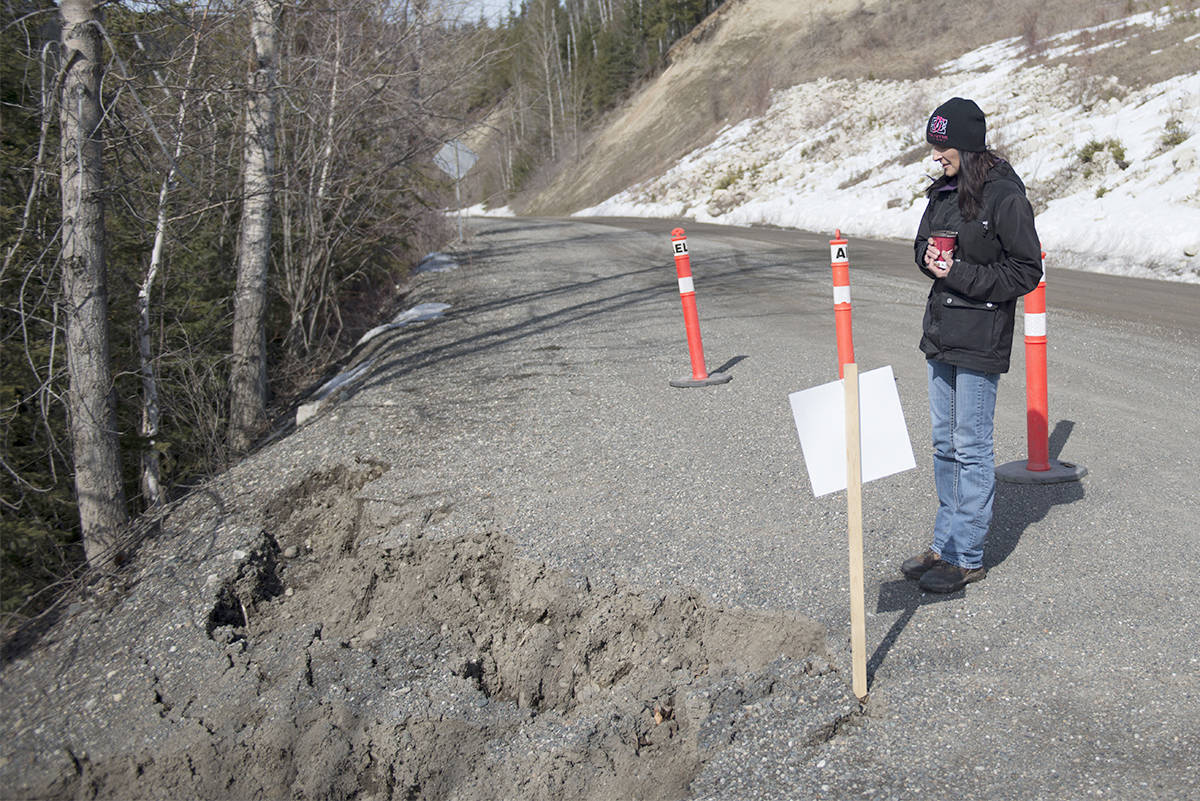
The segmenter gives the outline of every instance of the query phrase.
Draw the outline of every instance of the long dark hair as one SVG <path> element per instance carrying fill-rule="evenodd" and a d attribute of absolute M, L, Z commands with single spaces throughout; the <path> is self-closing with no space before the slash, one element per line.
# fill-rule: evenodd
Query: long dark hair
<path fill-rule="evenodd" d="M 937 178 L 927 191 L 927 196 L 931 198 L 945 187 L 952 184 L 956 185 L 959 210 L 964 221 L 975 220 L 982 211 L 983 199 L 983 190 L 989 171 L 1004 158 L 995 151 L 987 148 L 982 151 L 959 151 L 960 159 L 960 168 L 955 178 L 951 179 L 944 175 Z"/>
<path fill-rule="evenodd" d="M 1000 155 L 989 148 L 979 152 L 967 151 L 960 151 L 960 164 L 957 195 L 960 213 L 964 221 L 975 220 L 982 211 L 984 186 L 989 172 L 1001 159 Z"/>

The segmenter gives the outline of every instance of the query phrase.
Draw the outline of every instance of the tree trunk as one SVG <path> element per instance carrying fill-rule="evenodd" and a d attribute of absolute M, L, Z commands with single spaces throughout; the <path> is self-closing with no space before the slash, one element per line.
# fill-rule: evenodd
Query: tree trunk
<path fill-rule="evenodd" d="M 91 0 L 64 0 L 61 4 L 64 77 L 61 111 L 61 178 L 63 286 L 66 320 L 69 385 L 67 406 L 72 440 L 76 490 L 85 554 L 92 564 L 102 564 L 110 557 L 117 534 L 127 519 L 121 476 L 109 348 L 103 202 L 100 85 L 102 67 L 98 9 Z"/>
<path fill-rule="evenodd" d="M 232 351 L 229 438 L 234 450 L 246 450 L 264 425 L 267 392 L 265 318 L 267 303 L 267 278 L 270 255 L 275 143 L 276 22 L 277 0 L 251 0 L 251 30 L 253 46 L 253 63 L 248 82 L 245 139 L 243 155 L 243 202 L 237 254 L 237 282 L 234 299 L 234 322 Z"/>
<path fill-rule="evenodd" d="M 176 167 L 182 155 L 188 100 L 200 47 L 199 32 L 193 34 L 193 46 L 186 72 L 175 121 L 175 143 L 173 157 L 161 184 L 158 198 L 155 231 L 150 259 L 137 298 L 139 361 L 143 392 L 141 433 L 143 441 L 141 457 L 141 485 L 143 501 L 147 508 L 158 506 L 162 501 L 160 455 L 157 445 L 160 421 L 159 395 L 154 356 L 151 345 L 151 291 L 161 264 L 166 236 L 168 197 L 176 182 Z M 156 71 L 155 76 L 164 93 L 169 96 L 170 90 Z M 139 38 L 138 49 L 143 49 Z"/>

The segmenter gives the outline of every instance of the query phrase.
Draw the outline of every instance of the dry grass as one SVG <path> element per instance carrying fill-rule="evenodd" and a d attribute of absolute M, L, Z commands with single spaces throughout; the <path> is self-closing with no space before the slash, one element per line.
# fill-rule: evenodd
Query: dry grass
<path fill-rule="evenodd" d="M 1124 46 L 1117 48 L 1109 47 L 1063 59 L 1064 62 L 1088 75 L 1103 78 L 1113 75 L 1126 90 L 1136 90 L 1182 74 L 1194 72 L 1200 59 L 1195 41 L 1183 42 L 1185 38 L 1200 33 L 1200 2 L 1193 6 L 1189 16 L 1180 16 L 1170 28 L 1158 31 L 1141 29 Z M 1091 44 L 1100 44 L 1112 38 L 1113 34 L 1101 32 L 1091 37 Z"/>

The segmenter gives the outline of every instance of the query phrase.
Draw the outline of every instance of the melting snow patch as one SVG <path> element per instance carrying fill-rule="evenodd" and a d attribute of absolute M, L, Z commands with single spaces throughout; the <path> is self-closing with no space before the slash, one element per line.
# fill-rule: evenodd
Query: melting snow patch
<path fill-rule="evenodd" d="M 488 208 L 482 203 L 461 210 L 466 216 L 500 217 L 512 217 L 516 216 L 509 206 L 506 205 L 498 208 Z"/>
<path fill-rule="evenodd" d="M 350 370 L 340 374 L 324 384 L 318 390 L 315 394 L 316 399 L 322 399 L 327 397 L 338 389 L 350 383 L 364 373 L 373 363 L 375 359 L 371 359 L 357 366 Z"/>
<path fill-rule="evenodd" d="M 299 406 L 296 413 L 296 425 L 298 428 L 318 413 L 328 399 L 339 390 L 353 382 L 367 371 L 376 360 L 372 358 L 334 377 L 321 386 L 313 395 L 311 400 Z"/>
<path fill-rule="evenodd" d="M 442 318 L 445 310 L 450 308 L 450 304 L 440 303 L 423 303 L 400 313 L 390 322 L 376 327 L 365 333 L 356 344 L 356 346 L 362 345 L 381 334 L 413 323 L 438 319 Z"/>
<path fill-rule="evenodd" d="M 427 254 L 416 267 L 415 271 L 419 273 L 432 272 L 447 272 L 458 268 L 459 264 L 453 257 L 447 254 L 438 252 Z"/>
<path fill-rule="evenodd" d="M 356 381 L 368 371 L 377 358 L 373 357 L 365 361 L 329 380 L 314 392 L 310 400 L 300 405 L 296 413 L 296 427 L 300 426 L 316 415 L 337 392 Z M 450 308 L 450 304 L 442 303 L 423 303 L 400 313 L 389 323 L 375 327 L 362 336 L 356 345 L 360 346 L 381 334 L 413 323 L 441 319 L 445 310 Z"/>

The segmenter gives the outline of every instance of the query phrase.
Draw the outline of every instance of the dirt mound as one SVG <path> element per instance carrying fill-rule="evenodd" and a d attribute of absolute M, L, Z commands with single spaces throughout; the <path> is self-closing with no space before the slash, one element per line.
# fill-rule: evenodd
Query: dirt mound
<path fill-rule="evenodd" d="M 364 501 L 387 465 L 355 464 L 312 473 L 257 506 L 260 525 L 227 555 L 232 561 L 214 573 L 211 559 L 186 559 L 188 532 L 204 532 L 209 512 L 195 509 L 173 516 L 174 536 L 165 536 L 147 562 L 175 553 L 171 564 L 146 569 L 131 581 L 125 598 L 77 605 L 56 644 L 4 670 L 5 697 L 20 700 L 0 718 L 14 737 L 0 771 L 0 779 L 27 797 L 566 798 L 682 798 L 709 758 L 734 740 L 747 707 L 767 700 L 791 709 L 818 695 L 831 703 L 811 707 L 810 740 L 815 746 L 856 707 L 825 659 L 822 629 L 801 616 L 716 608 L 694 593 L 652 593 L 609 578 L 568 575 L 518 555 L 511 540 L 488 527 L 440 539 L 392 524 L 413 509 L 395 509 L 385 518 Z M 161 620 L 165 630 L 147 630 L 147 603 L 160 602 L 200 626 Z M 55 710 L 40 708 L 32 684 L 56 695 Z M 421 500 L 423 526 L 435 520 L 440 501 Z M 47 655 L 59 660 L 47 678 Z"/>

